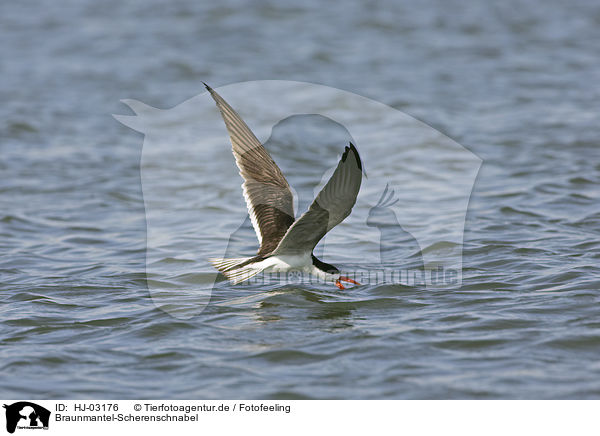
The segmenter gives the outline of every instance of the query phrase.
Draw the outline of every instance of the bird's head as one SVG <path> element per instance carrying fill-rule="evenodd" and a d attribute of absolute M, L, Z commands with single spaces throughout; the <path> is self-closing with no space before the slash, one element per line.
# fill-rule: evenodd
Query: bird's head
<path fill-rule="evenodd" d="M 319 272 L 319 276 L 327 281 L 332 282 L 340 289 L 345 289 L 342 283 L 342 281 L 351 283 L 357 285 L 361 284 L 352 279 L 341 275 L 340 270 L 336 267 L 330 264 L 321 261 L 312 254 L 312 260 L 313 264 Z"/>

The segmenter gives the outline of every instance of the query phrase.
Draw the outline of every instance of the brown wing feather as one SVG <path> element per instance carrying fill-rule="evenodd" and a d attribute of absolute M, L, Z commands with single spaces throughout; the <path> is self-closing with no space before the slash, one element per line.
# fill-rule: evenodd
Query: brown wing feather
<path fill-rule="evenodd" d="M 242 187 L 249 214 L 260 244 L 258 255 L 266 255 L 273 251 L 294 221 L 293 198 L 288 182 L 277 165 L 267 151 L 234 109 L 215 91 L 205 83 L 207 89 L 215 101 L 226 125 L 231 140 L 233 153 L 241 175 L 244 180 Z"/>
<path fill-rule="evenodd" d="M 274 254 L 311 252 L 326 233 L 345 219 L 351 212 L 360 189 L 362 178 L 362 164 L 357 150 L 352 143 L 346 148 L 336 169 L 327 183 L 319 193 L 307 211 L 297 220 L 290 227 L 275 250 Z"/>

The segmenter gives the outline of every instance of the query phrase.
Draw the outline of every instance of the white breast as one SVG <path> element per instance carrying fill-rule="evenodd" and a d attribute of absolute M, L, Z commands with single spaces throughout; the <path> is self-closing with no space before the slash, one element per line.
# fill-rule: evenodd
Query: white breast
<path fill-rule="evenodd" d="M 338 277 L 338 275 L 333 275 L 320 270 L 313 265 L 310 254 L 302 255 L 282 255 L 269 257 L 255 265 L 259 268 L 262 269 L 266 272 L 275 272 L 277 273 L 293 271 L 298 271 L 318 277 L 328 282 L 335 281 Z"/>
<path fill-rule="evenodd" d="M 270 257 L 260 262 L 261 266 L 264 266 L 266 272 L 285 272 L 294 270 L 299 271 L 303 271 L 309 273 L 313 265 L 310 255 L 306 255 L 283 255 Z"/>

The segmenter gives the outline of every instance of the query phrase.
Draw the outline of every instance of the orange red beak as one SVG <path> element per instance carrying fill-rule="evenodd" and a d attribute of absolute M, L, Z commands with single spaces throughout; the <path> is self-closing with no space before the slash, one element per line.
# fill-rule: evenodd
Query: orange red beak
<path fill-rule="evenodd" d="M 335 281 L 335 285 L 341 290 L 344 290 L 345 288 L 341 282 L 342 281 L 348 282 L 356 285 L 360 285 L 361 284 L 352 279 L 344 276 L 340 276 L 338 280 Z"/>

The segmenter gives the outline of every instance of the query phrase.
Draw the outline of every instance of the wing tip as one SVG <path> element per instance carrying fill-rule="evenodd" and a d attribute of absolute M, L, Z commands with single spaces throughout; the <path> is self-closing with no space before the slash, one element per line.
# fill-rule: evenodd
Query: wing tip
<path fill-rule="evenodd" d="M 205 82 L 203 80 L 202 82 L 209 93 L 213 99 L 217 104 L 218 107 L 220 107 L 218 102 L 217 97 L 220 97 L 212 87 Z"/>
<path fill-rule="evenodd" d="M 363 170 L 362 166 L 362 162 L 359 154 L 357 149 L 354 144 L 350 141 L 348 146 L 345 147 L 345 150 L 342 156 L 342 160 L 344 163 L 348 155 L 349 151 L 352 151 L 353 154 L 357 163 L 358 168 L 361 172 Z"/>

